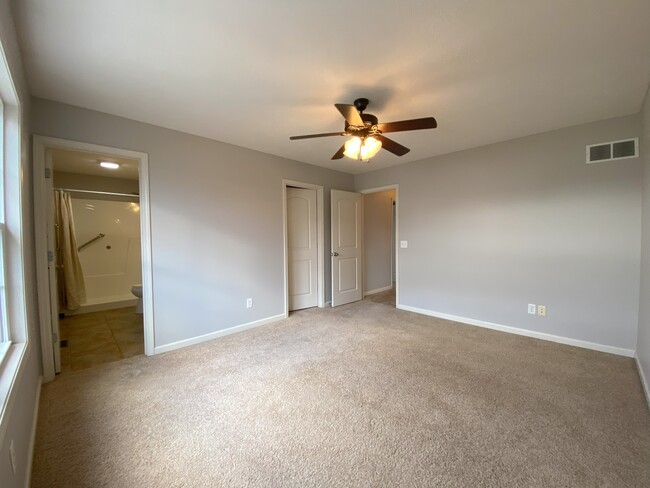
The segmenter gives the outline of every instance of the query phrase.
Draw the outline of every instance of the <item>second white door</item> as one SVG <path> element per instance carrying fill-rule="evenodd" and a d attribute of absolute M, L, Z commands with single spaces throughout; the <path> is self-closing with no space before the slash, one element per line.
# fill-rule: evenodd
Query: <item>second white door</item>
<path fill-rule="evenodd" d="M 289 310 L 297 310 L 317 306 L 318 302 L 317 289 L 318 267 L 317 204 L 316 190 L 288 187 L 287 192 L 287 234 L 288 256 L 289 306 Z"/>
<path fill-rule="evenodd" d="M 333 307 L 361 300 L 363 296 L 362 277 L 362 195 L 358 193 L 336 190 L 331 190 L 331 238 L 332 260 L 332 303 Z"/>

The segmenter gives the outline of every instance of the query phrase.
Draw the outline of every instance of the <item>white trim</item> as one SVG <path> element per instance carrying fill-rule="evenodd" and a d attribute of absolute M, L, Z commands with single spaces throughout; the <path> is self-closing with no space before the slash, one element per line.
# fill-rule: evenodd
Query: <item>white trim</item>
<path fill-rule="evenodd" d="M 43 177 L 45 169 L 45 157 L 47 148 L 59 148 L 97 153 L 109 156 L 115 156 L 138 160 L 139 174 L 142 270 L 144 320 L 144 348 L 146 356 L 155 354 L 154 333 L 153 284 L 153 273 L 150 212 L 149 173 L 148 157 L 147 153 L 45 136 L 33 135 L 33 146 L 34 230 L 34 237 L 36 249 L 35 265 L 37 272 L 37 282 L 43 364 L 43 382 L 53 381 L 55 375 L 53 353 L 52 349 L 48 270 L 47 259 L 46 219 L 49 202 L 45 193 L 45 182 Z"/>
<path fill-rule="evenodd" d="M 639 353 L 635 354 L 635 359 L 640 378 L 645 395 L 647 404 L 650 409 L 650 386 L 645 375 L 640 360 L 639 362 L 638 354 Z"/>
<path fill-rule="evenodd" d="M 357 192 L 366 195 L 364 194 L 376 193 L 391 190 L 396 190 L 398 186 L 397 184 L 391 184 L 393 185 L 389 185 L 368 189 L 360 190 Z"/>
<path fill-rule="evenodd" d="M 156 347 L 155 350 L 155 354 L 163 353 L 212 340 L 224 336 L 276 322 L 286 319 L 284 314 L 277 315 L 217 331 L 191 338 Z"/>
<path fill-rule="evenodd" d="M 36 437 L 41 391 L 43 377 L 39 376 L 37 384 L 36 396 L 34 408 L 34 412 L 30 437 L 30 441 L 28 446 L 27 461 L 26 466 L 27 470 L 25 480 L 25 488 L 29 488 L 31 485 L 31 479 Z"/>
<path fill-rule="evenodd" d="M 390 285 L 384 287 L 368 291 L 364 292 L 364 297 L 370 295 L 375 294 L 386 291 L 392 289 L 392 285 Z"/>
<path fill-rule="evenodd" d="M 317 282 L 317 291 L 318 307 L 322 308 L 326 306 L 325 299 L 325 283 L 324 260 L 325 251 L 324 240 L 324 193 L 323 186 L 291 180 L 283 179 L 282 184 L 283 211 L 284 269 L 285 318 L 289 317 L 288 264 L 287 218 L 286 195 L 287 186 L 291 186 L 299 188 L 316 190 L 317 194 L 317 221 L 318 256 L 317 271 L 318 275 Z"/>
<path fill-rule="evenodd" d="M 622 348 L 581 340 L 539 332 L 477 320 L 419 308 L 406 305 L 398 304 L 397 308 L 403 310 L 439 318 L 452 321 L 499 331 L 553 342 L 603 352 L 614 354 L 627 357 L 634 357 L 635 350 Z"/>

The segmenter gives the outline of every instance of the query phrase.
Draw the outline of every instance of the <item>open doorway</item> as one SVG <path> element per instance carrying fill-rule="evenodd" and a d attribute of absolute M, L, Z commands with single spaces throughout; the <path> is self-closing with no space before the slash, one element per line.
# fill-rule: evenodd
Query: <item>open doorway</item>
<path fill-rule="evenodd" d="M 397 187 L 384 187 L 383 188 L 364 191 L 363 206 L 364 280 L 364 296 L 373 301 L 390 305 L 396 307 L 397 257 L 396 249 L 397 229 Z"/>
<path fill-rule="evenodd" d="M 34 178 L 37 267 L 44 376 L 45 381 L 51 381 L 56 373 L 83 369 L 141 354 L 153 354 L 153 324 L 151 250 L 148 189 L 148 157 L 143 153 L 51 138 L 34 136 Z"/>
<path fill-rule="evenodd" d="M 138 160 L 58 148 L 51 148 L 46 155 L 52 159 L 53 183 L 56 282 L 59 320 L 60 366 L 56 371 L 63 373 L 91 368 L 106 363 L 144 354 L 144 327 L 142 299 L 142 273 Z"/>

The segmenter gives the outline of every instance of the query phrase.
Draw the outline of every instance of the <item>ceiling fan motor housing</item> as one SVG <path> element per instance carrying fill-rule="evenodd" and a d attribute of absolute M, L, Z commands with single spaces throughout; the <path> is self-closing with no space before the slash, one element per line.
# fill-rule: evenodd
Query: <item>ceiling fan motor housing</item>
<path fill-rule="evenodd" d="M 366 98 L 359 98 L 354 101 L 354 105 L 361 114 L 366 108 L 370 101 Z"/>

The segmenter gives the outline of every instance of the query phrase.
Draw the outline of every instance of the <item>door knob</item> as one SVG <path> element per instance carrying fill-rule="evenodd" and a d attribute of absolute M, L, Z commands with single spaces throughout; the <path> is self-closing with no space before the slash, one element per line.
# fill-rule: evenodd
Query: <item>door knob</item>
<path fill-rule="evenodd" d="M 332 252 L 331 255 L 337 257 L 335 256 L 339 256 L 339 253 L 337 252 Z"/>

